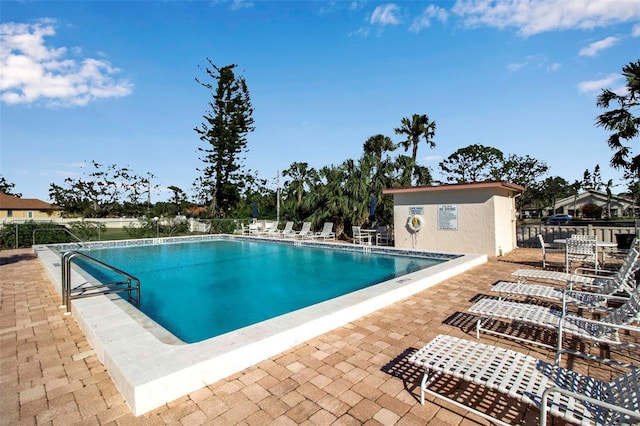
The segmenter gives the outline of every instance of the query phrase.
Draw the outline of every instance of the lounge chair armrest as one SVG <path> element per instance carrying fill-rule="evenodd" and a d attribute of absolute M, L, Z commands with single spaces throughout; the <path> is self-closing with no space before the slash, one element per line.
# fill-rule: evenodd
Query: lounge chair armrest
<path fill-rule="evenodd" d="M 572 319 L 578 321 L 603 325 L 607 327 L 612 328 L 640 333 L 640 327 L 625 324 L 621 324 L 605 323 L 599 320 L 595 320 L 587 318 L 572 315 L 568 315 L 563 318 L 566 319 Z M 640 347 L 640 344 L 631 344 L 631 346 L 635 346 Z"/>
<path fill-rule="evenodd" d="M 615 275 L 617 271 L 590 268 L 582 267 L 577 267 L 572 275 L 576 275 L 589 277 L 608 278 L 611 276 Z"/>
<path fill-rule="evenodd" d="M 585 395 L 557 387 L 552 387 L 547 389 L 543 393 L 541 403 L 540 425 L 543 426 L 547 424 L 547 423 L 548 401 L 552 394 L 562 394 L 584 402 L 602 407 L 622 414 L 629 417 L 640 420 L 640 411 L 634 411 L 603 401 L 589 397 Z"/>
<path fill-rule="evenodd" d="M 625 302 L 629 300 L 629 297 L 619 296 L 612 294 L 603 294 L 595 293 L 587 291 L 571 290 L 566 290 L 564 294 L 567 296 L 574 295 L 577 299 L 579 295 L 585 295 L 615 301 Z M 571 302 L 566 302 L 569 303 Z"/>
<path fill-rule="evenodd" d="M 629 370 L 640 370 L 640 367 L 636 366 L 632 364 L 613 360 L 608 358 L 603 358 L 592 354 L 571 349 L 566 349 L 564 348 L 559 351 L 564 354 L 568 354 L 580 357 L 581 358 L 599 363 L 617 367 L 625 368 Z"/>

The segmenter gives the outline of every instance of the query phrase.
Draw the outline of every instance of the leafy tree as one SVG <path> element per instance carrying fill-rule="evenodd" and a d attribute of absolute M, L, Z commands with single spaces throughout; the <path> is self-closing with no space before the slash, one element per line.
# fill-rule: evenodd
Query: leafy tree
<path fill-rule="evenodd" d="M 631 62 L 622 68 L 622 73 L 626 80 L 626 94 L 618 94 L 609 89 L 604 89 L 597 99 L 597 107 L 608 108 L 614 103 L 616 107 L 598 116 L 596 121 L 596 125 L 612 132 L 608 139 L 608 146 L 615 151 L 609 163 L 615 168 L 628 170 L 636 176 L 640 176 L 640 155 L 633 156 L 630 147 L 624 145 L 625 141 L 629 141 L 637 137 L 640 131 L 640 117 L 637 110 L 640 105 L 640 59 L 635 62 Z"/>
<path fill-rule="evenodd" d="M 141 196 L 151 189 L 150 180 L 152 174 L 148 173 L 146 177 L 139 176 L 126 167 L 120 167 L 114 164 L 105 166 L 92 160 L 93 169 L 85 176 L 77 179 L 66 178 L 63 185 L 50 184 L 49 195 L 52 200 L 64 210 L 66 214 L 77 215 L 87 217 L 103 217 L 120 215 L 125 213 L 134 215 L 143 214 L 146 209 Z"/>
<path fill-rule="evenodd" d="M 533 158 L 528 155 L 520 156 L 511 153 L 504 161 L 499 171 L 499 180 L 516 184 L 527 188 L 537 181 L 548 172 L 548 165 L 543 161 Z"/>
<path fill-rule="evenodd" d="M 435 135 L 436 125 L 435 121 L 430 121 L 426 114 L 413 114 L 411 119 L 405 117 L 401 119 L 401 127 L 395 128 L 394 130 L 396 134 L 407 136 L 406 140 L 398 144 L 405 148 L 405 153 L 412 146 L 412 159 L 415 167 L 417 156 L 418 146 L 421 139 L 424 139 L 425 143 L 431 148 L 435 148 L 435 143 L 433 139 Z"/>
<path fill-rule="evenodd" d="M 247 150 L 247 134 L 254 130 L 253 109 L 248 88 L 244 78 L 235 74 L 234 69 L 238 66 L 234 64 L 221 67 L 216 66 L 211 60 L 207 59 L 210 66 L 205 69 L 207 75 L 217 82 L 216 85 L 196 79 L 199 84 L 212 92 L 212 99 L 208 104 L 211 109 L 203 116 L 204 120 L 200 127 L 194 128 L 206 146 L 197 148 L 202 153 L 201 160 L 206 166 L 201 170 L 202 175 L 193 183 L 199 197 L 208 201 L 210 214 L 214 216 L 223 215 L 240 201 L 241 186 L 245 175 L 243 171 L 242 156 Z"/>
<path fill-rule="evenodd" d="M 7 181 L 4 176 L 0 176 L 0 192 L 20 198 L 21 198 L 23 194 L 14 192 L 13 189 L 15 186 L 15 184 Z"/>
<path fill-rule="evenodd" d="M 501 174 L 501 167 L 504 159 L 503 154 L 499 149 L 478 144 L 473 144 L 464 148 L 460 148 L 439 164 L 448 182 L 463 183 L 469 183 L 500 180 Z"/>
<path fill-rule="evenodd" d="M 534 200 L 537 195 L 536 192 L 530 189 L 548 172 L 548 167 L 546 163 L 526 155 L 523 157 L 511 154 L 503 162 L 500 172 L 500 180 L 521 185 L 527 189 L 522 195 L 516 199 L 516 205 L 519 210 L 526 205 L 535 204 Z"/>
<path fill-rule="evenodd" d="M 545 206 L 552 206 L 553 210 L 553 213 L 557 213 L 555 207 L 557 199 L 561 199 L 571 195 L 573 190 L 571 185 L 564 179 L 560 177 L 548 177 L 540 184 L 540 191 Z"/>

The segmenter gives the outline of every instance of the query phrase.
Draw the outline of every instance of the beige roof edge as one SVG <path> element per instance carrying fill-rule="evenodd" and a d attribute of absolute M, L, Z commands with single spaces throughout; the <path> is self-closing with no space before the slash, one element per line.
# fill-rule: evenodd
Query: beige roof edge
<path fill-rule="evenodd" d="M 425 192 L 448 190 L 476 189 L 487 188 L 502 188 L 516 192 L 524 192 L 527 188 L 516 184 L 505 182 L 478 182 L 480 183 L 458 184 L 447 184 L 435 186 L 399 188 L 392 188 L 383 190 L 383 194 L 397 194 L 402 193 Z"/>

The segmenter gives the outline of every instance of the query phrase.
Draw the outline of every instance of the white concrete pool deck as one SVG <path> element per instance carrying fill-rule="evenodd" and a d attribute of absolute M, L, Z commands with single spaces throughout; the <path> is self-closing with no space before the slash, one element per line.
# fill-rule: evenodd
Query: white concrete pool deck
<path fill-rule="evenodd" d="M 197 343 L 185 344 L 174 339 L 133 307 L 116 296 L 103 296 L 74 300 L 71 304 L 72 314 L 134 414 L 140 415 L 191 392 L 206 386 L 308 340 L 417 293 L 487 261 L 487 256 L 479 254 L 465 254 L 432 267 L 266 321 Z M 44 246 L 35 246 L 34 250 L 60 294 L 62 286 L 60 258 L 55 252 Z M 72 270 L 72 288 L 87 280 Z M 386 252 L 394 252 L 392 248 L 385 247 Z M 163 243 L 163 239 L 156 239 L 155 243 Z M 327 247 L 335 247 L 335 243 L 329 243 Z"/>

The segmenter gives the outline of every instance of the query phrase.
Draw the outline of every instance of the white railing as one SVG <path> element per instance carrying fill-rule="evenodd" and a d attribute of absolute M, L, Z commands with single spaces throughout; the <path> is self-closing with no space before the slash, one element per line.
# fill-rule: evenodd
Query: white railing
<path fill-rule="evenodd" d="M 522 225 L 518 225 L 516 229 L 518 247 L 539 247 L 539 242 L 536 235 L 541 234 L 546 242 L 561 238 L 567 238 L 571 235 L 575 234 L 590 235 L 596 235 L 598 241 L 613 242 L 617 242 L 615 234 L 633 234 L 640 235 L 639 225 L 637 221 L 635 226 L 615 226 L 611 227 L 607 226 L 581 225 L 582 226 L 572 225 L 544 225 L 540 224 Z"/>

